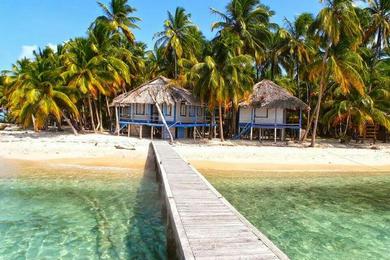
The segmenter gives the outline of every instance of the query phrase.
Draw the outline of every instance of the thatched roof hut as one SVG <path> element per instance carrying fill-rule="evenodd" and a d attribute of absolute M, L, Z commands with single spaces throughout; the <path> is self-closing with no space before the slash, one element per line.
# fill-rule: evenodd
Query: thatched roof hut
<path fill-rule="evenodd" d="M 191 92 L 177 85 L 174 81 L 169 79 L 162 76 L 160 76 L 140 86 L 134 90 L 130 92 L 121 94 L 114 99 L 112 105 L 117 106 L 125 106 L 131 104 L 137 103 L 144 104 L 156 104 L 155 100 L 159 104 L 163 104 L 172 105 L 178 102 L 183 102 L 189 105 L 200 105 L 199 101 L 193 96 Z"/>
<path fill-rule="evenodd" d="M 248 99 L 240 103 L 240 105 L 245 107 L 249 106 L 256 107 L 273 108 L 294 109 L 292 110 L 301 109 L 306 110 L 310 107 L 302 101 L 291 94 L 286 90 L 269 80 L 262 80 L 262 81 L 254 85 L 252 93 L 248 98 Z"/>

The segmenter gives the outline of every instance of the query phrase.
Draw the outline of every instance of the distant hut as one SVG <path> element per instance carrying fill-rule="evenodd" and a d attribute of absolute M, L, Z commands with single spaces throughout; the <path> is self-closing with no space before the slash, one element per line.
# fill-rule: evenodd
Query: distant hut
<path fill-rule="evenodd" d="M 165 138 L 183 138 L 200 136 L 204 136 L 204 128 L 209 126 L 206 119 L 206 110 L 192 94 L 191 92 L 176 85 L 174 81 L 161 76 L 142 85 L 133 91 L 119 95 L 113 101 L 116 113 L 116 123 L 117 133 L 127 130 L 128 135 L 139 135 L 141 138 L 145 136 Z"/>
<path fill-rule="evenodd" d="M 280 130 L 280 135 L 281 139 L 285 139 L 285 129 L 294 129 L 299 131 L 299 135 L 300 137 L 302 122 L 302 111 L 310 108 L 302 101 L 291 94 L 287 91 L 270 80 L 264 80 L 254 85 L 251 95 L 247 99 L 239 104 L 239 133 L 236 138 L 239 138 L 243 135 L 249 133 L 250 138 L 252 141 L 254 129 L 258 129 L 259 139 L 262 139 L 264 133 L 269 132 L 269 130 L 273 130 L 273 138 L 276 143 L 278 130 Z M 288 112 L 291 112 L 296 111 L 295 122 L 288 122 Z"/>

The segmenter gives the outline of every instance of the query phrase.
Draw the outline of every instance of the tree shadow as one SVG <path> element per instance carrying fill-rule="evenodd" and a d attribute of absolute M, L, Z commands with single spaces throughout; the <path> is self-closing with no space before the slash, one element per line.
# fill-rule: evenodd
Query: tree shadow
<path fill-rule="evenodd" d="M 133 215 L 130 220 L 131 226 L 126 237 L 128 254 L 129 258 L 134 259 L 167 259 L 166 236 L 166 222 L 163 215 L 163 200 L 160 195 L 155 166 L 155 159 L 152 146 L 150 144 L 148 151 L 147 160 L 143 171 L 143 175 L 136 195 L 136 201 L 133 208 Z"/>

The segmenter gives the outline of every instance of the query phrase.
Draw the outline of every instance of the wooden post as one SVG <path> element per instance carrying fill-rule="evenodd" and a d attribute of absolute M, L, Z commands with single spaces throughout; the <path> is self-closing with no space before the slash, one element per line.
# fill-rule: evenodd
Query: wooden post
<path fill-rule="evenodd" d="M 253 125 L 255 122 L 255 108 L 253 107 L 251 107 L 251 120 L 250 135 L 250 139 L 252 142 L 253 138 Z"/>
<path fill-rule="evenodd" d="M 130 137 L 130 133 L 131 127 L 130 129 L 131 125 L 129 123 L 128 125 L 128 137 Z"/>
<path fill-rule="evenodd" d="M 259 128 L 259 140 L 261 143 L 262 139 L 262 128 Z"/>
<path fill-rule="evenodd" d="M 155 127 L 151 126 L 151 140 L 153 140 L 154 132 L 154 128 Z"/>
<path fill-rule="evenodd" d="M 140 127 L 139 138 L 142 139 L 142 130 L 143 126 L 141 124 Z"/>
<path fill-rule="evenodd" d="M 120 134 L 120 130 L 119 119 L 118 108 L 119 107 L 115 106 L 115 110 L 116 122 L 116 129 L 115 131 L 119 137 Z"/>
<path fill-rule="evenodd" d="M 275 107 L 274 111 L 275 109 L 274 124 L 274 128 L 275 126 L 274 131 L 274 143 L 278 142 L 277 141 L 277 130 L 276 126 L 277 120 L 277 110 Z"/>

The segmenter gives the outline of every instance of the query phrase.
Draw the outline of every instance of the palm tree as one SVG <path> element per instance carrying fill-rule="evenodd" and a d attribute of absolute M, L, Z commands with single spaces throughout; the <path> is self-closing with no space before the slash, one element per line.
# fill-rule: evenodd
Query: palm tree
<path fill-rule="evenodd" d="M 371 0 L 367 1 L 369 6 L 365 9 L 369 14 L 369 22 L 367 27 L 364 33 L 364 42 L 367 43 L 370 39 L 375 38 L 374 43 L 374 47 L 376 51 L 376 55 L 378 58 L 383 48 L 390 46 L 390 2 L 386 0 Z"/>
<path fill-rule="evenodd" d="M 303 13 L 296 18 L 294 22 L 292 22 L 285 18 L 285 22 L 287 26 L 287 43 L 285 46 L 291 58 L 294 68 L 291 70 L 294 71 L 296 82 L 296 86 L 298 93 L 298 98 L 301 98 L 300 79 L 300 66 L 308 64 L 314 52 L 313 46 L 310 42 L 308 35 L 308 30 L 311 25 L 314 21 L 312 14 L 308 13 Z"/>
<path fill-rule="evenodd" d="M 168 11 L 168 19 L 164 23 L 164 30 L 160 32 L 156 33 L 154 37 L 157 38 L 155 45 L 155 49 L 162 48 L 164 49 L 164 56 L 168 59 L 173 58 L 174 64 L 174 78 L 177 79 L 179 74 L 179 64 L 178 64 L 183 56 L 189 57 L 193 57 L 199 47 L 200 42 L 197 34 L 198 30 L 196 26 L 192 23 L 190 19 L 191 15 L 186 13 L 185 9 L 181 7 L 177 7 L 174 15 Z"/>
<path fill-rule="evenodd" d="M 237 50 L 237 54 L 247 54 L 252 55 L 255 59 L 257 68 L 259 71 L 261 62 L 263 62 L 265 57 L 265 49 L 271 39 L 270 27 L 275 27 L 276 25 L 270 23 L 270 17 L 275 14 L 267 6 L 260 4 L 260 0 L 233 0 L 226 6 L 226 14 L 213 8 L 211 9 L 212 13 L 218 16 L 221 21 L 216 22 L 212 25 L 212 29 L 219 29 L 218 35 L 220 36 L 222 32 L 226 35 L 228 33 L 234 34 L 242 40 L 244 44 Z M 258 74 L 258 80 L 259 78 L 259 72 Z"/>
<path fill-rule="evenodd" d="M 351 86 L 359 89 L 363 89 L 359 77 L 355 78 L 356 74 L 352 64 L 345 63 L 347 71 L 345 71 L 333 66 L 337 64 L 334 56 L 330 55 L 333 48 L 338 46 L 343 39 L 343 45 L 349 45 L 342 50 L 346 52 L 347 60 L 357 58 L 352 54 L 350 50 L 354 51 L 361 42 L 361 30 L 359 20 L 353 7 L 352 0 L 326 0 L 326 7 L 321 10 L 313 24 L 314 32 L 317 37 L 321 42 L 321 46 L 319 46 L 323 51 L 321 60 L 318 65 L 317 69 L 314 70 L 312 74 L 318 76 L 320 80 L 317 104 L 313 114 L 314 118 L 314 124 L 312 134 L 311 146 L 315 145 L 317 129 L 321 104 L 329 75 L 332 75 L 336 82 L 342 84 L 342 88 L 347 91 Z"/>
<path fill-rule="evenodd" d="M 213 117 L 215 108 L 218 105 L 220 138 L 224 142 L 223 118 L 222 113 L 222 108 L 230 103 L 236 108 L 243 95 L 253 84 L 252 65 L 254 60 L 248 55 L 235 55 L 231 37 L 217 39 L 214 43 L 214 47 L 213 56 L 206 56 L 203 61 L 194 65 L 188 74 L 189 81 L 194 83 L 194 93 L 199 96 L 202 102 L 207 102 Z"/>
<path fill-rule="evenodd" d="M 89 39 L 78 38 L 67 43 L 65 47 L 66 51 L 63 57 L 65 68 L 61 75 L 66 80 L 68 87 L 79 90 L 82 94 L 87 96 L 87 98 L 90 115 L 91 124 L 94 131 L 101 125 L 95 126 L 94 114 L 92 106 L 92 99 L 96 99 L 99 95 L 99 93 L 106 94 L 108 91 L 108 86 L 105 84 L 111 80 L 111 75 L 104 68 L 104 66 L 107 62 L 104 57 L 95 53 Z M 99 121 L 99 115 L 96 113 L 97 120 Z"/>
<path fill-rule="evenodd" d="M 129 5 L 127 0 L 111 0 L 108 6 L 103 3 L 98 1 L 99 6 L 103 9 L 104 15 L 97 18 L 97 22 L 102 22 L 109 26 L 113 31 L 121 31 L 126 37 L 128 41 L 132 43 L 135 41 L 135 37 L 131 29 L 139 28 L 136 23 L 140 21 L 140 18 L 131 15 L 137 10 Z"/>
<path fill-rule="evenodd" d="M 50 116 L 54 116 L 58 123 L 64 118 L 76 135 L 78 131 L 75 129 L 67 115 L 67 112 L 77 120 L 80 115 L 77 108 L 67 93 L 68 91 L 64 86 L 59 74 L 59 69 L 53 61 L 57 55 L 49 48 L 46 49 L 35 54 L 35 62 L 23 60 L 14 67 L 14 72 L 11 76 L 9 87 L 8 106 L 11 112 L 11 115 L 26 127 L 33 124 L 35 132 L 43 128 Z"/>
<path fill-rule="evenodd" d="M 263 5 L 262 6 L 258 0 L 233 0 L 226 6 L 226 14 L 217 10 L 212 8 L 212 13 L 218 15 L 222 21 L 213 24 L 211 29 L 217 29 L 221 31 L 226 31 L 237 35 L 243 40 L 244 44 L 243 48 L 246 53 L 251 53 L 258 52 L 265 48 L 267 38 L 270 36 L 269 27 L 269 19 L 274 13 L 267 7 Z"/>
<path fill-rule="evenodd" d="M 340 132 L 340 136 L 343 137 L 347 136 L 349 128 L 356 125 L 361 135 L 363 133 L 367 123 L 378 123 L 384 126 L 389 130 L 390 128 L 390 117 L 387 111 L 380 107 L 376 101 L 375 103 L 375 95 L 369 96 L 371 95 L 362 94 L 356 91 L 352 91 L 350 95 L 344 95 L 336 90 L 337 95 L 334 99 L 327 103 L 327 105 L 330 109 L 323 116 L 322 120 L 328 124 L 328 127 L 334 127 L 339 125 L 341 130 L 342 123 L 345 122 L 345 127 L 343 132 Z M 387 91 L 387 97 L 389 97 L 390 92 Z"/>

